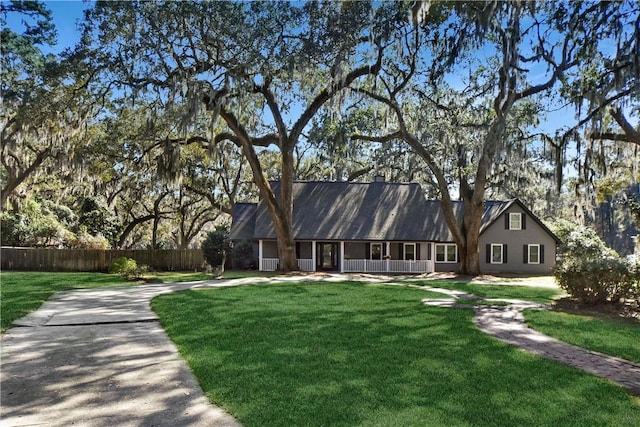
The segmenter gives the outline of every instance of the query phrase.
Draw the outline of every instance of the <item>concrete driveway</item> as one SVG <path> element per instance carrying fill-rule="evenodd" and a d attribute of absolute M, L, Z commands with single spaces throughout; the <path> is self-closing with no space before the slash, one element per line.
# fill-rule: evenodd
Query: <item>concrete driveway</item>
<path fill-rule="evenodd" d="M 44 425 L 52 426 L 239 426 L 229 414 L 210 404 L 172 342 L 167 337 L 150 307 L 151 299 L 160 294 L 198 286 L 229 286 L 229 281 L 208 284 L 196 283 L 115 288 L 57 293 L 37 311 L 18 321 L 2 338 L 0 381 L 1 385 L 0 426 Z"/>

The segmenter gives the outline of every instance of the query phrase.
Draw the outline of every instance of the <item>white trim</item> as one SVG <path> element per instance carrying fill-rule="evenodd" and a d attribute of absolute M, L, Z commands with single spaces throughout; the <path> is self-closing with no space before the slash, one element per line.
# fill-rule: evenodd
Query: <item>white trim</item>
<path fill-rule="evenodd" d="M 259 240 L 259 262 L 258 267 L 259 265 L 259 271 L 263 271 L 262 265 L 263 255 L 263 240 Z"/>
<path fill-rule="evenodd" d="M 509 213 L 509 230 L 522 230 L 522 213 L 517 212 L 519 213 Z M 513 224 L 513 219 L 518 218 L 517 223 L 518 221 L 518 223 L 516 228 Z"/>
<path fill-rule="evenodd" d="M 490 247 L 490 254 L 489 258 L 490 260 L 490 264 L 504 264 L 504 245 L 502 244 L 491 244 Z M 494 247 L 499 247 L 500 249 L 500 261 L 498 262 L 494 261 Z"/>
<path fill-rule="evenodd" d="M 527 258 L 528 264 L 534 264 L 532 265 L 540 264 L 540 250 L 541 245 L 539 244 L 528 244 L 527 247 Z M 532 263 L 531 258 L 531 248 L 533 247 L 537 247 L 537 261 Z"/>
<path fill-rule="evenodd" d="M 316 242 L 317 241 L 312 241 L 312 254 L 313 266 L 313 270 L 311 271 L 316 271 L 317 265 L 316 243 Z"/>
<path fill-rule="evenodd" d="M 434 249 L 434 262 L 439 263 L 447 263 L 452 264 L 458 262 L 458 256 L 457 245 L 454 243 L 436 243 Z M 437 258 L 437 251 L 438 247 L 444 247 L 444 260 L 440 262 Z M 453 246 L 454 248 L 455 260 L 450 262 L 449 258 L 449 249 Z"/>
<path fill-rule="evenodd" d="M 344 271 L 344 250 L 345 248 L 344 241 L 340 241 L 340 247 L 339 266 L 339 270 L 342 274 Z"/>

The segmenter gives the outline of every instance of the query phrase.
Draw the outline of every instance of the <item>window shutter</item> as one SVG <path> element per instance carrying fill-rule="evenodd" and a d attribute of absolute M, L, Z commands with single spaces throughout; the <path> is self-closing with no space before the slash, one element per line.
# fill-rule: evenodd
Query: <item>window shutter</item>
<path fill-rule="evenodd" d="M 427 260 L 431 260 L 432 258 L 432 245 L 433 244 L 429 243 L 427 245 Z"/>
<path fill-rule="evenodd" d="M 386 256 L 387 254 L 387 247 L 386 243 L 382 243 L 382 257 Z"/>
<path fill-rule="evenodd" d="M 503 246 L 503 263 L 505 263 L 505 265 L 508 261 L 508 246 L 509 245 L 505 244 Z"/>
<path fill-rule="evenodd" d="M 523 262 L 524 264 L 528 264 L 528 245 L 524 244 L 526 245 L 523 245 Z"/>
<path fill-rule="evenodd" d="M 401 243 L 399 245 L 399 258 L 400 260 L 404 260 L 404 245 L 405 244 Z"/>
<path fill-rule="evenodd" d="M 491 263 L 491 255 L 492 257 L 491 250 L 491 246 L 490 244 L 486 244 L 486 262 L 487 264 Z"/>
<path fill-rule="evenodd" d="M 544 264 L 544 245 L 540 245 L 539 256 L 539 258 L 540 264 Z"/>
<path fill-rule="evenodd" d="M 296 258 L 299 259 L 300 259 L 300 242 L 296 242 Z"/>
<path fill-rule="evenodd" d="M 420 260 L 421 259 L 420 256 L 420 243 L 416 243 L 416 260 Z"/>
<path fill-rule="evenodd" d="M 370 243 L 366 243 L 366 259 L 371 259 L 371 245 Z"/>
<path fill-rule="evenodd" d="M 522 230 L 526 230 L 526 215 L 523 211 L 523 213 L 521 213 L 521 228 Z"/>
<path fill-rule="evenodd" d="M 505 228 L 507 231 L 510 227 L 510 217 L 509 213 L 505 213 Z"/>

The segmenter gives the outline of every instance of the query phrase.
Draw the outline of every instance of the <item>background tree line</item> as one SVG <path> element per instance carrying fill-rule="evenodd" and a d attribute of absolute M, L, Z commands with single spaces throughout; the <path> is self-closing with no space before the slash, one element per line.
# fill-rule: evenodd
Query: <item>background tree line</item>
<path fill-rule="evenodd" d="M 22 29 L 2 25 L 2 244 L 82 247 L 161 248 L 198 246 L 203 232 L 227 220 L 235 202 L 263 198 L 274 221 L 283 269 L 295 269 L 295 250 L 291 228 L 293 180 L 370 180 L 379 173 L 389 181 L 421 182 L 428 196 L 443 200 L 443 213 L 459 247 L 463 272 L 478 273 L 477 244 L 483 200 L 519 197 L 543 219 L 563 218 L 594 227 L 603 239 L 622 254 L 630 253 L 640 220 L 638 211 L 640 82 L 639 75 L 640 6 L 634 1 L 525 2 L 514 1 L 452 2 L 185 2 L 97 2 L 88 8 L 80 25 L 81 43 L 56 56 L 45 52 L 56 40 L 51 15 L 43 2 L 2 2 L 2 19 L 18 13 L 27 23 Z M 451 207 L 451 200 L 464 201 L 465 217 L 458 223 Z M 269 180 L 281 180 L 280 193 L 274 193 Z"/>

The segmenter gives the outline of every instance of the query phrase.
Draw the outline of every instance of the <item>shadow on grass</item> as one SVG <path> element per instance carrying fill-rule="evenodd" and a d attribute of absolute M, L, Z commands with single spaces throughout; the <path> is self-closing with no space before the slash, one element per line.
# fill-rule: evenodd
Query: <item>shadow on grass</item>
<path fill-rule="evenodd" d="M 550 288 L 527 286 L 511 285 L 507 286 L 503 285 L 494 285 L 446 281 L 423 281 L 421 282 L 414 282 L 414 284 L 449 289 L 454 289 L 485 298 L 494 298 L 519 299 L 543 303 L 549 303 L 561 295 L 559 290 Z"/>
<path fill-rule="evenodd" d="M 167 331 L 191 366 L 210 399 L 226 408 L 247 425 L 634 425 L 640 414 L 640 406 L 623 390 L 597 378 L 565 366 L 536 357 L 500 343 L 477 330 L 472 324 L 472 311 L 426 307 L 420 303 L 425 291 L 395 287 L 378 287 L 347 284 L 289 284 L 215 290 L 187 291 L 155 299 L 153 305 Z M 475 294 L 475 284 L 467 290 Z"/>

